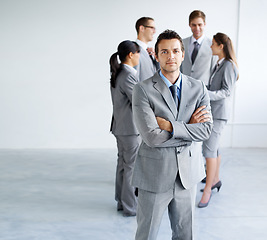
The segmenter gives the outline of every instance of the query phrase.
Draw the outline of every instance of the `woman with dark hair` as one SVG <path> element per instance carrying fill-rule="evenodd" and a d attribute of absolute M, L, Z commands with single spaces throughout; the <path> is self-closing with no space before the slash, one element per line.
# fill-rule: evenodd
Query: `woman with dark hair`
<path fill-rule="evenodd" d="M 217 55 L 219 59 L 215 67 L 209 80 L 208 88 L 214 125 L 209 139 L 203 142 L 203 154 L 206 159 L 206 183 L 205 188 L 201 190 L 203 193 L 201 200 L 198 205 L 199 208 L 207 207 L 211 198 L 212 190 L 217 188 L 218 192 L 222 185 L 222 183 L 219 178 L 219 172 L 221 157 L 219 150 L 219 144 L 221 133 L 229 118 L 231 111 L 232 99 L 232 95 L 235 83 L 238 79 L 238 67 L 231 39 L 225 34 L 221 33 L 217 33 L 213 38 L 211 47 L 213 55 Z"/>
<path fill-rule="evenodd" d="M 136 202 L 135 189 L 130 184 L 135 158 L 140 142 L 139 134 L 134 124 L 132 114 L 132 93 L 134 85 L 138 83 L 137 72 L 134 68 L 139 62 L 139 55 L 140 49 L 137 43 L 127 40 L 120 43 L 118 47 L 118 51 L 111 56 L 110 61 L 111 78 L 110 80 L 113 109 L 113 114 L 111 126 L 111 132 L 116 137 L 117 143 L 118 154 L 116 174 L 115 193 L 115 199 L 117 202 L 117 211 L 123 211 L 124 216 L 136 216 Z M 117 62 L 119 57 L 121 63 Z"/>

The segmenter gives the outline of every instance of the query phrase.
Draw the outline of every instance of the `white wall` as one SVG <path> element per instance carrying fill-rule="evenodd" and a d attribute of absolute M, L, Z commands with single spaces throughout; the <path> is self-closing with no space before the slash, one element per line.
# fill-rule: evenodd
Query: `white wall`
<path fill-rule="evenodd" d="M 228 125 L 223 137 L 223 146 L 242 147 L 267 147 L 267 113 L 266 109 L 267 103 L 267 92 L 266 94 L 267 84 L 266 78 L 263 74 L 266 68 L 266 64 L 267 48 L 265 42 L 267 34 L 263 27 L 267 20 L 266 11 L 267 13 L 267 2 L 262 0 L 248 1 L 250 0 L 240 0 L 240 17 L 238 41 L 238 47 L 237 51 L 240 74 L 240 79 L 237 83 L 234 105 L 233 119 Z"/>
<path fill-rule="evenodd" d="M 188 16 L 193 9 L 200 9 L 207 14 L 207 23 L 206 34 L 210 37 L 218 31 L 227 33 L 232 39 L 238 51 L 240 70 L 240 79 L 236 90 L 234 115 L 223 136 L 223 146 L 234 146 L 243 147 L 252 146 L 267 147 L 266 134 L 266 113 L 262 111 L 266 102 L 266 97 L 263 91 L 267 84 L 261 75 L 258 69 L 264 69 L 263 64 L 264 60 L 260 53 L 262 49 L 260 42 L 264 40 L 264 34 L 259 30 L 260 23 L 266 22 L 266 2 L 261 0 L 249 1 L 241 0 L 240 15 L 240 31 L 238 36 L 238 0 L 226 0 L 220 5 L 213 0 L 171 1 L 150 0 L 146 1 L 136 0 L 132 5 L 127 1 L 120 0 L 116 1 L 56 0 L 37 1 L 33 0 L 0 0 L 0 88 L 0 148 L 116 148 L 114 137 L 109 132 L 110 119 L 112 113 L 109 89 L 109 58 L 121 41 L 127 39 L 135 40 L 136 36 L 134 26 L 137 19 L 143 16 L 151 16 L 156 20 L 157 32 L 156 36 L 167 28 L 174 29 L 183 37 L 189 36 L 191 32 L 188 26 Z M 262 68 L 254 69 L 253 59 L 261 59 Z M 253 95 L 252 99 L 248 101 L 248 95 Z"/>

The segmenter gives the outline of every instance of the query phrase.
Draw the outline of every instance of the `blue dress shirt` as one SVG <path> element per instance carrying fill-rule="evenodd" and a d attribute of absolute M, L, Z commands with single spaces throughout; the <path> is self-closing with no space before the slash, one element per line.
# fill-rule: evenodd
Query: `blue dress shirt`
<path fill-rule="evenodd" d="M 181 72 L 177 80 L 174 85 L 177 85 L 177 95 L 179 99 L 180 102 L 181 99 L 181 91 L 182 83 L 181 85 L 182 81 L 182 77 Z M 170 90 L 170 86 L 171 86 L 174 84 L 170 84 L 172 83 L 163 75 L 161 71 L 159 71 L 159 74 L 164 81 Z M 171 94 L 171 91 L 170 92 Z"/>

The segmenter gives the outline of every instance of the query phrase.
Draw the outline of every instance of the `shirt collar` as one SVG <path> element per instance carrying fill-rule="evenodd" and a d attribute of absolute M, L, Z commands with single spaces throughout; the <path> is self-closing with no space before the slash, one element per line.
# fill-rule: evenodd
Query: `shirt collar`
<path fill-rule="evenodd" d="M 205 37 L 203 34 L 199 39 L 196 40 L 193 36 L 193 34 L 191 38 L 191 43 L 189 44 L 192 44 L 196 41 L 201 45 Z"/>
<path fill-rule="evenodd" d="M 148 45 L 147 44 L 138 39 L 136 39 L 136 44 L 137 42 L 139 46 L 140 45 L 146 52 L 147 48 Z"/>
<path fill-rule="evenodd" d="M 168 88 L 173 85 L 162 73 L 160 69 L 159 74 L 160 76 L 164 81 Z M 181 71 L 177 80 L 174 85 L 176 85 L 180 90 L 181 88 L 182 76 Z"/>
<path fill-rule="evenodd" d="M 221 65 L 221 64 L 224 60 L 226 58 L 223 58 L 217 62 L 218 66 Z"/>
<path fill-rule="evenodd" d="M 132 73 L 136 75 L 137 74 L 137 70 L 134 68 L 126 64 L 124 64 L 122 65 Z"/>

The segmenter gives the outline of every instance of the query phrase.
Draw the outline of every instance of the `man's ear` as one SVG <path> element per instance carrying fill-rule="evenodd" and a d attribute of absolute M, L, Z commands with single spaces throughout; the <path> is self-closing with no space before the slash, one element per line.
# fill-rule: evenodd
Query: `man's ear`
<path fill-rule="evenodd" d="M 155 58 L 157 62 L 159 62 L 158 57 L 158 56 L 155 52 Z"/>
<path fill-rule="evenodd" d="M 139 30 L 139 32 L 143 32 L 145 28 L 143 25 L 140 25 Z"/>
<path fill-rule="evenodd" d="M 185 53 L 185 51 L 183 51 L 182 54 L 182 63 L 184 61 Z"/>

